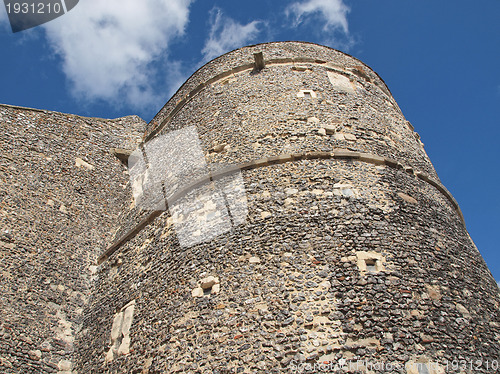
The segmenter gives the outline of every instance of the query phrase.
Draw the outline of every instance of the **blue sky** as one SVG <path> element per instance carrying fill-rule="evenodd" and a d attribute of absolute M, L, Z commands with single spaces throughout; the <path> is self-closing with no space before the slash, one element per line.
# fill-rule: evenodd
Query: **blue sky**
<path fill-rule="evenodd" d="M 148 122 L 185 79 L 204 63 L 220 54 L 248 44 L 284 40 L 303 40 L 327 45 L 349 53 L 367 63 L 385 80 L 406 117 L 420 134 L 426 149 L 442 181 L 458 201 L 465 217 L 468 230 L 496 278 L 500 280 L 499 222 L 500 198 L 498 194 L 500 147 L 500 0 L 438 2 L 434 1 L 344 0 L 251 1 L 171 0 L 80 0 L 79 4 L 67 14 L 42 26 L 14 34 L 10 30 L 5 9 L 0 7 L 0 103 L 46 109 L 89 116 L 113 118 L 136 113 Z"/>

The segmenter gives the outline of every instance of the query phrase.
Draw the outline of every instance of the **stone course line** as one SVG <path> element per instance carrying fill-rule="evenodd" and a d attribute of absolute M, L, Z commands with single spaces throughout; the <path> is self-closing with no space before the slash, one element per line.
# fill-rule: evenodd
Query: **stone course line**
<path fill-rule="evenodd" d="M 219 74 L 212 78 L 200 84 L 181 99 L 161 123 L 153 130 L 148 134 L 144 140 L 145 143 L 150 140 L 160 132 L 164 128 L 167 123 L 171 121 L 180 110 L 200 92 L 206 87 L 210 85 L 218 82 L 234 74 L 246 71 L 252 71 L 255 67 L 255 63 L 248 63 L 236 67 Z M 280 58 L 265 60 L 265 65 L 293 65 L 297 63 L 306 63 L 325 67 L 327 69 L 349 77 L 359 77 L 381 89 L 384 94 L 388 96 L 392 103 L 395 104 L 395 108 L 402 114 L 397 104 L 390 94 L 390 92 L 386 86 L 380 86 L 354 73 L 344 71 L 329 65 L 327 61 L 304 57 L 304 58 L 296 57 L 298 58 Z"/>
<path fill-rule="evenodd" d="M 451 204 L 459 216 L 465 227 L 465 221 L 460 208 L 457 202 L 450 192 L 440 183 L 434 180 L 424 173 L 420 172 L 416 172 L 410 167 L 405 166 L 392 159 L 382 157 L 372 154 L 351 151 L 343 149 L 335 149 L 331 152 L 318 152 L 298 153 L 267 157 L 226 167 L 198 178 L 170 196 L 166 201 L 174 201 L 184 196 L 195 188 L 207 183 L 217 180 L 232 173 L 242 170 L 249 170 L 289 162 L 303 160 L 326 159 L 336 159 L 353 160 L 378 165 L 384 165 L 396 169 L 401 169 L 436 188 Z M 98 259 L 97 265 L 100 265 L 109 258 L 124 244 L 133 238 L 143 229 L 156 219 L 163 211 L 158 210 L 150 213 L 137 225 L 113 243 Z"/>

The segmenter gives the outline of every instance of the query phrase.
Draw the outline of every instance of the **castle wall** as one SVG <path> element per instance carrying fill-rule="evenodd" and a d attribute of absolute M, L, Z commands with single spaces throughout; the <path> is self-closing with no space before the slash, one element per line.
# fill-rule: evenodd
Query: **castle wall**
<path fill-rule="evenodd" d="M 89 302 L 91 284 L 95 271 L 96 258 L 114 235 L 116 220 L 119 212 L 129 208 L 130 191 L 126 189 L 128 178 L 121 162 L 110 152 L 112 148 L 134 149 L 141 139 L 145 123 L 138 117 L 127 117 L 114 120 L 81 117 L 73 115 L 4 105 L 0 105 L 0 195 L 0 243 L 1 257 L 0 268 L 2 279 L 0 286 L 0 372 L 5 373 L 69 373 L 73 365 L 74 340 L 79 331 L 84 307 Z"/>
<path fill-rule="evenodd" d="M 78 368 L 83 372 L 288 372 L 299 364 L 338 363 L 340 359 L 399 365 L 397 372 L 451 372 L 453 360 L 484 361 L 465 372 L 492 372 L 485 364 L 499 358 L 499 288 L 467 233 L 458 206 L 438 178 L 414 129 L 404 118 L 383 81 L 368 67 L 352 57 L 328 48 L 307 43 L 285 42 L 246 47 L 222 56 L 199 69 L 148 125 L 147 140 L 196 125 L 205 159 L 213 173 L 231 164 L 240 167 L 248 212 L 245 221 L 213 239 L 190 246 L 179 246 L 179 228 L 198 212 L 199 217 L 212 214 L 205 198 L 217 180 L 185 186 L 177 200 L 195 212 L 155 212 L 143 226 L 136 226 L 149 215 L 135 207 L 123 213 L 123 227 L 112 248 L 102 256 L 94 296 L 85 313 L 80 339 Z M 257 52 L 263 52 L 266 68 L 254 71 L 253 54 Z M 234 223 L 230 208 L 217 213 Z"/>

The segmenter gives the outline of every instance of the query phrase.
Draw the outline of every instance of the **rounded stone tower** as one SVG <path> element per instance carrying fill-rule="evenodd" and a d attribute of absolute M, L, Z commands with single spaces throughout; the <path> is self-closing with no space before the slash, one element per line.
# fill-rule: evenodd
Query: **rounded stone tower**
<path fill-rule="evenodd" d="M 403 115 L 383 80 L 361 61 L 331 48 L 303 42 L 278 42 L 251 46 L 232 51 L 210 62 L 193 74 L 150 123 L 141 148 L 128 159 L 135 202 L 122 216 L 122 227 L 101 257 L 93 297 L 84 315 L 84 323 L 77 342 L 78 372 L 145 373 L 187 373 L 340 372 L 395 373 L 495 372 L 498 368 L 500 326 L 498 286 L 468 234 L 458 204 L 440 182 L 418 136 Z"/>

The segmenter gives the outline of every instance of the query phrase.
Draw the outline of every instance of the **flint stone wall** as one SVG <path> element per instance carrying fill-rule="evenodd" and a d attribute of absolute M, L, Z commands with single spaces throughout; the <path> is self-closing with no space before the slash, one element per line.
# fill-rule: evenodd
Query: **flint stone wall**
<path fill-rule="evenodd" d="M 113 148 L 135 148 L 141 138 L 145 124 L 139 117 L 133 116 L 112 120 L 82 117 L 54 112 L 0 105 L 0 247 L 1 255 L 0 270 L 2 277 L 0 285 L 0 373 L 45 373 L 70 372 L 73 366 L 74 342 L 80 328 L 83 311 L 90 297 L 91 282 L 95 273 L 96 258 L 113 237 L 118 213 L 130 205 L 130 192 L 127 188 L 128 179 L 124 165 L 109 151 Z"/>
<path fill-rule="evenodd" d="M 498 288 L 452 206 L 435 188 L 401 170 L 354 161 L 328 160 L 308 160 L 244 171 L 249 210 L 246 223 L 208 243 L 186 248 L 179 247 L 169 214 L 164 213 L 101 265 L 93 305 L 85 315 L 79 366 L 86 373 L 98 368 L 104 372 L 221 372 L 290 372 L 293 363 L 337 362 L 340 358 L 404 364 L 425 357 L 442 364 L 455 358 L 493 360 L 498 357 Z M 133 299 L 137 306 L 130 332 L 130 353 L 104 365 L 114 313 Z M 220 292 L 194 298 L 192 292 L 210 274 L 220 279 Z M 358 265 L 360 253 L 382 258 L 383 270 L 373 273 L 362 271 Z M 410 196 L 416 203 L 405 201 L 398 193 Z"/>

